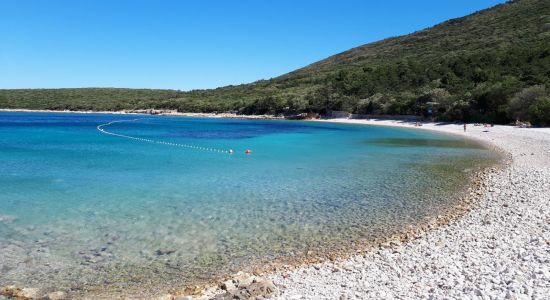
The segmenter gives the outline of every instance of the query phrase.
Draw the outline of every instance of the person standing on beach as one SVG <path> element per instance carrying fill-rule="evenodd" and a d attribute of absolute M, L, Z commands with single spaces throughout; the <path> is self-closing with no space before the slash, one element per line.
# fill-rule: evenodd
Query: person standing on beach
<path fill-rule="evenodd" d="M 464 132 L 466 132 L 466 128 L 467 126 L 465 122 L 463 126 Z"/>

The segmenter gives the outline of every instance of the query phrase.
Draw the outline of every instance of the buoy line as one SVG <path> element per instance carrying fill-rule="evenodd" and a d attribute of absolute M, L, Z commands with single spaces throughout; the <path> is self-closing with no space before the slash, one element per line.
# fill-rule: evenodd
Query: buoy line
<path fill-rule="evenodd" d="M 118 120 L 98 125 L 96 129 L 102 133 L 105 134 L 117 137 L 129 139 L 138 141 L 169 146 L 179 147 L 205 151 L 220 153 L 227 153 L 232 154 L 234 150 L 228 149 L 230 150 L 225 150 L 207 147 L 203 147 L 194 145 L 177 143 L 168 142 L 157 140 L 142 138 L 121 134 L 108 131 L 104 128 L 116 123 L 129 122 L 133 122 L 144 119 L 139 117 L 138 119 L 124 120 Z"/>

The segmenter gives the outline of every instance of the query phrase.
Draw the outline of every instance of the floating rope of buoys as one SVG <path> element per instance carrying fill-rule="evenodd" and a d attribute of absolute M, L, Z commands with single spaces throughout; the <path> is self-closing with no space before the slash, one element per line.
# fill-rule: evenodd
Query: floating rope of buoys
<path fill-rule="evenodd" d="M 200 146 L 187 144 L 175 143 L 158 140 L 137 137 L 116 133 L 109 131 L 105 130 L 104 128 L 116 123 L 129 122 L 134 122 L 143 119 L 132 119 L 130 120 L 120 120 L 112 121 L 107 123 L 101 124 L 96 127 L 101 133 L 117 137 L 129 139 L 137 141 L 157 144 L 178 147 L 212 152 L 221 153 L 226 153 L 233 154 L 233 149 L 226 150 Z"/>

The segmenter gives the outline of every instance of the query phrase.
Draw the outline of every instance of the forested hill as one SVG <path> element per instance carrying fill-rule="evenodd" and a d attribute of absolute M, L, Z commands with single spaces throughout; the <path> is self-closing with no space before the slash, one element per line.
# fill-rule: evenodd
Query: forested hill
<path fill-rule="evenodd" d="M 344 110 L 352 113 L 407 114 L 427 115 L 429 106 L 437 119 L 506 123 L 516 119 L 527 120 L 540 125 L 550 125 L 550 0 L 519 0 L 496 6 L 462 18 L 450 20 L 430 28 L 404 36 L 391 38 L 352 49 L 277 78 L 236 86 L 186 92 L 165 90 L 110 89 L 0 90 L 0 108 L 95 110 L 110 110 L 155 108 L 194 112 L 235 111 L 248 114 L 316 112 L 324 113 L 330 110 Z"/>
<path fill-rule="evenodd" d="M 305 74 L 317 72 L 340 70 L 344 68 L 357 67 L 385 62 L 390 59 L 414 58 L 423 60 L 428 59 L 439 59 L 442 55 L 451 56 L 461 52 L 497 47 L 520 46 L 536 42 L 542 37 L 538 36 L 545 31 L 543 27 L 550 21 L 544 19 L 544 12 L 549 10 L 549 1 L 531 1 L 530 0 L 500 5 L 475 13 L 469 16 L 449 20 L 438 25 L 418 32 L 403 36 L 391 38 L 357 47 L 313 64 L 289 74 Z"/>

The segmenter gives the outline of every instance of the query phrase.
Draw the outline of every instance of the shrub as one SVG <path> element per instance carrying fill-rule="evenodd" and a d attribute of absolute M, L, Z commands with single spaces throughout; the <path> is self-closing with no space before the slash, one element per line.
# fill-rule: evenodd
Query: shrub
<path fill-rule="evenodd" d="M 546 96 L 540 98 L 534 103 L 529 107 L 528 111 L 529 117 L 532 121 L 534 125 L 545 126 L 550 125 L 550 96 Z"/>
<path fill-rule="evenodd" d="M 528 87 L 522 90 L 514 95 L 510 102 L 508 112 L 511 118 L 518 120 L 528 120 L 531 114 L 530 110 L 531 106 L 538 102 L 542 97 L 549 95 L 549 91 L 545 87 L 544 85 L 538 85 L 534 86 Z"/>

